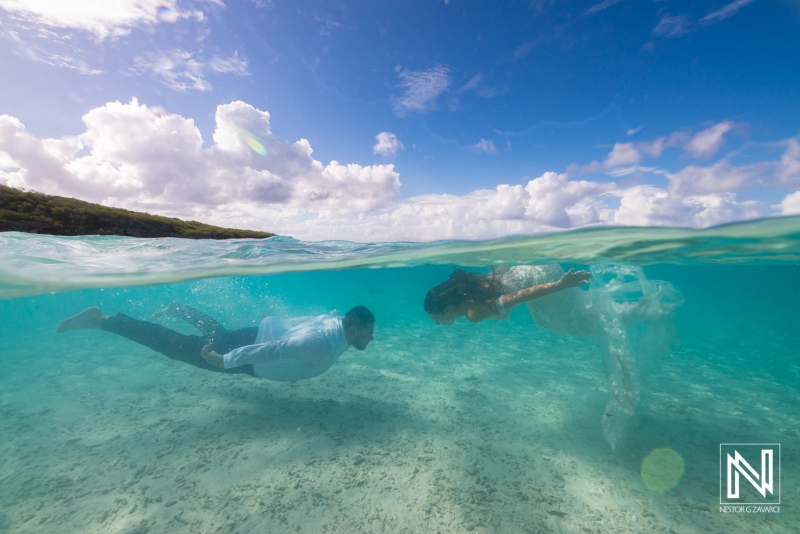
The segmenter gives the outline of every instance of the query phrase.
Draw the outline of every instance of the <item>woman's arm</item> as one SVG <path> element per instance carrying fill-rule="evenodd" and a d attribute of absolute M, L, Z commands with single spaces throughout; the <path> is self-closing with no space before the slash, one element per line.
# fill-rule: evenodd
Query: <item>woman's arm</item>
<path fill-rule="evenodd" d="M 558 281 L 538 285 L 526 288 L 512 294 L 503 295 L 501 298 L 505 307 L 510 309 L 522 303 L 542 297 L 562 290 L 589 284 L 588 279 L 592 277 L 592 274 L 584 270 L 577 271 L 570 269 Z"/>

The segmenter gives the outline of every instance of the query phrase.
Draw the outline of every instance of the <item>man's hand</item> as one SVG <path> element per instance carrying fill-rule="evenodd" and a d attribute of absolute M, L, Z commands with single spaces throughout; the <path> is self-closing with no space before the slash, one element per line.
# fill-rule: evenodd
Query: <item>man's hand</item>
<path fill-rule="evenodd" d="M 202 348 L 201 353 L 201 357 L 208 363 L 220 369 L 224 369 L 223 356 L 210 349 L 213 343 L 213 341 L 207 344 Z"/>

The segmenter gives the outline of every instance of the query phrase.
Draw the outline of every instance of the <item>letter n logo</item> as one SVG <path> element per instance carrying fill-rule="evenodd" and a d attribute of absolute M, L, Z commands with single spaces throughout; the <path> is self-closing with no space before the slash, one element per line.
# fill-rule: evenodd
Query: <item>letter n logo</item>
<path fill-rule="evenodd" d="M 720 444 L 720 504 L 780 504 L 780 444 Z M 774 488 L 777 480 L 777 494 Z M 777 459 L 777 477 L 775 469 Z"/>

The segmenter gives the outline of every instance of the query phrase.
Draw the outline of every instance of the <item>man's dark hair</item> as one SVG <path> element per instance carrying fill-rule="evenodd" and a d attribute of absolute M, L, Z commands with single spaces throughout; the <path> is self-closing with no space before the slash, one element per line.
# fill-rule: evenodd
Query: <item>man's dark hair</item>
<path fill-rule="evenodd" d="M 354 307 L 345 314 L 343 321 L 343 327 L 346 329 L 352 325 L 361 326 L 371 324 L 375 322 L 375 318 L 372 312 L 364 306 L 358 306 Z"/>

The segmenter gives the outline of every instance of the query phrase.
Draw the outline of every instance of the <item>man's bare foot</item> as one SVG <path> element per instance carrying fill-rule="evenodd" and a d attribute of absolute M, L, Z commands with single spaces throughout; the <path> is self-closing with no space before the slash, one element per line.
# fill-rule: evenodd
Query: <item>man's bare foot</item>
<path fill-rule="evenodd" d="M 80 329 L 98 329 L 104 319 L 109 318 L 97 307 L 90 307 L 76 315 L 68 318 L 60 322 L 56 329 L 56 333 L 62 333 L 69 330 Z"/>
<path fill-rule="evenodd" d="M 154 319 L 165 316 L 176 316 L 180 314 L 182 310 L 182 304 L 177 300 L 173 301 L 164 308 L 156 312 L 151 315 L 151 319 Z"/>

